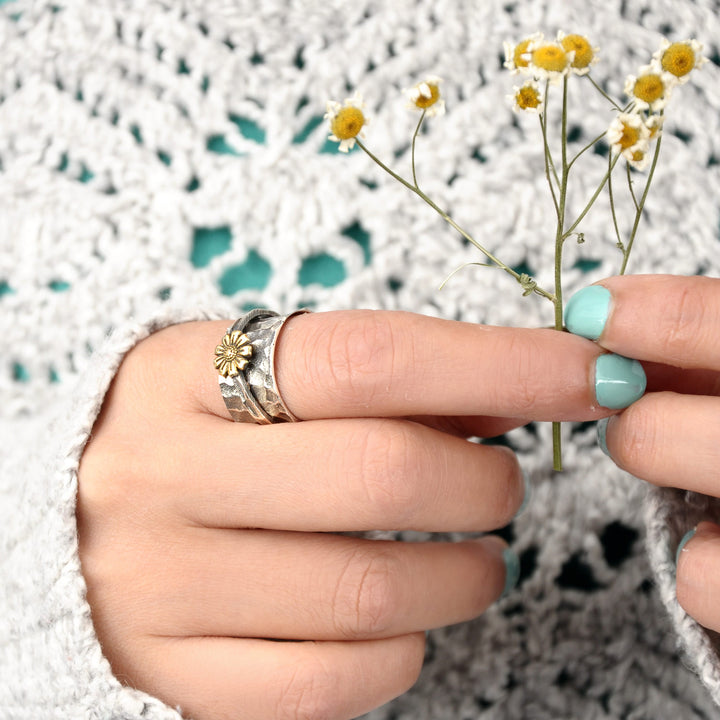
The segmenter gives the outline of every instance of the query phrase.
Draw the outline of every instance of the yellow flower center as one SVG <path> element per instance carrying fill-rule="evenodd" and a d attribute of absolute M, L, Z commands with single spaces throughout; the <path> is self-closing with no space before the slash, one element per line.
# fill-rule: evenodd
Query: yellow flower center
<path fill-rule="evenodd" d="M 360 132 L 365 122 L 365 118 L 362 112 L 359 108 L 352 106 L 346 106 L 339 110 L 337 114 L 333 119 L 331 123 L 331 131 L 339 140 L 345 140 L 356 137 Z"/>
<path fill-rule="evenodd" d="M 525 39 L 516 45 L 513 55 L 513 60 L 515 67 L 528 67 L 529 63 L 528 59 L 522 56 L 526 53 L 531 39 Z"/>
<path fill-rule="evenodd" d="M 622 134 L 618 142 L 622 150 L 626 150 L 636 144 L 640 138 L 640 130 L 637 128 L 624 123 L 623 126 Z"/>
<path fill-rule="evenodd" d="M 532 61 L 534 65 L 542 69 L 552 72 L 562 72 L 568 66 L 568 57 L 564 49 L 556 45 L 549 44 L 540 47 L 534 50 L 532 54 Z"/>
<path fill-rule="evenodd" d="M 232 360 L 236 358 L 238 354 L 237 347 L 233 346 L 225 346 L 223 354 L 224 359 L 228 360 Z"/>
<path fill-rule="evenodd" d="M 665 92 L 665 86 L 660 76 L 653 73 L 641 76 L 637 79 L 633 88 L 633 94 L 639 99 L 648 103 L 652 103 L 663 97 Z"/>
<path fill-rule="evenodd" d="M 572 63 L 572 67 L 580 69 L 588 67 L 592 61 L 594 56 L 594 51 L 586 37 L 576 34 L 571 34 L 564 37 L 561 42 L 563 49 L 567 52 L 575 51 L 574 59 Z"/>
<path fill-rule="evenodd" d="M 632 161 L 635 162 L 640 162 L 644 159 L 645 155 L 644 151 L 638 150 L 637 150 L 632 153 Z"/>
<path fill-rule="evenodd" d="M 691 46 L 686 43 L 678 42 L 671 44 L 665 51 L 662 56 L 661 65 L 664 70 L 678 77 L 681 77 L 689 73 L 695 66 L 695 54 Z"/>
<path fill-rule="evenodd" d="M 524 110 L 537 108 L 540 104 L 540 97 L 538 92 L 534 87 L 526 85 L 520 88 L 517 92 L 515 97 L 518 107 Z"/>
<path fill-rule="evenodd" d="M 417 98 L 413 102 L 418 108 L 423 109 L 430 107 L 436 103 L 440 97 L 439 89 L 437 84 L 425 83 L 424 84 L 430 91 L 430 96 L 428 96 L 419 91 Z"/>

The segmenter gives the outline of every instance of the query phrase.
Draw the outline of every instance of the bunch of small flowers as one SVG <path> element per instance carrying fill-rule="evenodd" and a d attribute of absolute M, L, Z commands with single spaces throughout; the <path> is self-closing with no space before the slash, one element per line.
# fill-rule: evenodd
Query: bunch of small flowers
<path fill-rule="evenodd" d="M 624 90 L 631 103 L 625 112 L 620 112 L 610 125 L 607 138 L 614 153 L 622 155 L 633 168 L 643 171 L 651 160 L 650 143 L 659 137 L 662 126 L 664 110 L 675 88 L 688 80 L 691 71 L 702 66 L 707 61 L 702 55 L 702 47 L 695 39 L 671 43 L 666 40 L 654 55 L 651 62 L 639 69 L 637 75 L 629 75 L 626 80 Z"/>
<path fill-rule="evenodd" d="M 598 48 L 583 34 L 558 32 L 554 39 L 547 40 L 542 33 L 535 33 L 515 44 L 505 43 L 505 67 L 523 80 L 514 89 L 511 97 L 515 111 L 538 115 L 544 149 L 545 174 L 556 216 L 554 282 L 553 290 L 542 288 L 533 278 L 510 267 L 461 227 L 419 187 L 415 162 L 416 140 L 425 119 L 445 113 L 445 104 L 440 91 L 441 79 L 431 75 L 405 91 L 410 108 L 420 113 L 411 144 L 411 179 L 402 177 L 372 153 L 360 139 L 368 122 L 362 99 L 357 94 L 341 103 L 329 100 L 325 117 L 329 121 L 331 132 L 329 139 L 340 143 L 340 151 L 347 152 L 357 144 L 376 164 L 428 204 L 449 224 L 484 255 L 485 262 L 472 263 L 501 269 L 518 281 L 524 295 L 539 295 L 554 303 L 555 329 L 563 330 L 562 256 L 564 243 L 573 236 L 585 243 L 585 234 L 578 230 L 580 224 L 605 187 L 608 191 L 612 221 L 623 258 L 619 274 L 625 272 L 659 154 L 665 107 L 675 88 L 687 81 L 690 73 L 704 64 L 701 45 L 695 40 L 664 42 L 648 64 L 626 79 L 624 89 L 629 101 L 622 105 L 611 98 L 591 77 L 591 69 L 598 60 Z M 572 78 L 584 79 L 612 105 L 618 113 L 606 130 L 572 155 L 567 131 L 569 111 L 568 81 Z M 568 181 L 575 164 L 584 153 L 605 138 L 610 147 L 607 170 L 583 209 L 573 218 L 567 205 Z M 615 208 L 612 174 L 620 158 L 625 159 L 627 183 L 635 211 L 628 237 L 623 240 Z M 548 97 L 557 85 L 563 86 L 559 133 L 560 157 L 555 157 L 551 146 L 547 115 Z M 560 424 L 553 422 L 553 459 L 555 469 L 561 469 Z M 641 194 L 634 187 L 631 170 L 644 170 L 650 163 L 650 169 Z M 654 140 L 655 151 L 649 151 Z"/>

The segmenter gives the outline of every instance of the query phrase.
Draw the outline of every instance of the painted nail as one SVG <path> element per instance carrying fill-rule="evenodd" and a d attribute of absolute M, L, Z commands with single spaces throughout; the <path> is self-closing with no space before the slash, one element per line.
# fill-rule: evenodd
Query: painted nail
<path fill-rule="evenodd" d="M 532 487 L 527 474 L 523 471 L 524 495 L 523 500 L 521 505 L 515 514 L 515 518 L 521 516 L 526 510 L 529 506 L 532 494 Z"/>
<path fill-rule="evenodd" d="M 506 575 L 504 588 L 501 597 L 502 598 L 506 597 L 516 586 L 518 582 L 520 574 L 520 563 L 517 554 L 511 549 L 508 547 L 503 550 L 503 555 L 502 555 L 506 568 Z"/>
<path fill-rule="evenodd" d="M 593 340 L 597 340 L 603 332 L 609 313 L 611 295 L 608 289 L 599 285 L 593 285 L 584 288 L 575 293 L 568 301 L 565 312 L 565 326 L 572 333 Z"/>
<path fill-rule="evenodd" d="M 681 553 L 687 543 L 696 533 L 696 528 L 693 528 L 684 535 L 680 541 L 676 553 L 676 566 L 677 566 Z"/>
<path fill-rule="evenodd" d="M 620 409 L 627 407 L 642 396 L 646 388 L 646 375 L 639 361 L 614 354 L 605 354 L 597 357 L 595 372 L 595 393 L 598 404 L 605 408 Z"/>
<path fill-rule="evenodd" d="M 603 418 L 597 422 L 596 431 L 597 429 L 597 440 L 598 444 L 605 455 L 606 454 L 609 458 L 611 456 L 608 450 L 607 445 L 606 439 L 607 429 L 609 422 L 610 418 Z"/>

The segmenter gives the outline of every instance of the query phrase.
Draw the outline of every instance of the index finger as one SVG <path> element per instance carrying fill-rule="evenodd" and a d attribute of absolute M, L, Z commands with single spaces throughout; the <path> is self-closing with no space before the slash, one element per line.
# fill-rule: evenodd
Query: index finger
<path fill-rule="evenodd" d="M 687 369 L 720 370 L 720 279 L 701 276 L 688 277 L 667 275 L 637 275 L 612 277 L 578 291 L 568 302 L 564 321 L 571 332 L 598 341 L 603 348 L 640 360 L 650 361 Z"/>
<path fill-rule="evenodd" d="M 298 315 L 287 320 L 277 342 L 275 361 L 278 388 L 288 409 L 300 419 L 351 417 L 399 417 L 419 415 L 523 417 L 529 420 L 592 420 L 609 415 L 595 397 L 595 361 L 602 352 L 594 343 L 556 330 L 506 328 L 437 319 L 411 313 L 391 311 L 338 311 Z M 222 417 L 229 417 L 217 385 L 217 376 L 211 369 L 212 352 L 229 323 L 202 323 L 197 340 L 187 350 L 192 354 L 198 402 L 202 408 Z"/>

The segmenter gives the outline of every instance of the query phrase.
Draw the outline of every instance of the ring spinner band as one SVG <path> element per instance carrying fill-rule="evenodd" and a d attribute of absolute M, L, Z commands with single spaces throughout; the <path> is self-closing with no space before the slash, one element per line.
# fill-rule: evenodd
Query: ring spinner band
<path fill-rule="evenodd" d="M 233 421 L 266 424 L 281 422 L 293 422 L 298 420 L 284 404 L 277 388 L 274 358 L 276 343 L 283 325 L 290 317 L 308 312 L 308 310 L 300 310 L 283 317 L 270 310 L 257 309 L 249 312 L 236 321 L 223 338 L 222 344 L 217 347 L 215 365 L 220 373 L 218 377 L 220 389 Z"/>

